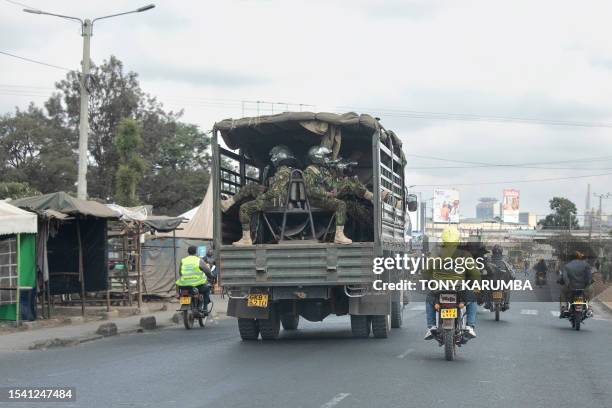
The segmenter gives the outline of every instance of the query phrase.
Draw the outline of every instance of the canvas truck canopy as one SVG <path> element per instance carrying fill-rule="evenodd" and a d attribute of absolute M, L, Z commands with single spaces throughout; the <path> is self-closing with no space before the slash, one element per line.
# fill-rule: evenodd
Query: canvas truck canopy
<path fill-rule="evenodd" d="M 57 192 L 44 195 L 25 198 L 12 201 L 12 204 L 18 207 L 41 213 L 47 210 L 51 210 L 70 215 L 78 215 L 91 216 L 101 218 L 118 218 L 119 214 L 102 204 L 95 201 L 83 200 L 73 197 L 64 192 Z"/>
<path fill-rule="evenodd" d="M 25 211 L 4 201 L 0 201 L 0 236 L 25 233 L 37 233 L 37 215 L 31 212 Z"/>
<path fill-rule="evenodd" d="M 339 149 L 340 143 L 345 145 L 369 143 L 374 132 L 379 131 L 383 141 L 390 137 L 395 145 L 401 148 L 402 143 L 393 132 L 384 130 L 376 118 L 366 114 L 359 114 L 351 112 L 342 114 L 329 113 L 295 112 L 287 112 L 282 114 L 235 119 L 226 119 L 215 124 L 215 128 L 219 131 L 226 145 L 232 150 L 242 149 L 246 155 L 260 165 L 268 161 L 267 155 L 270 149 L 276 145 L 283 144 L 290 144 L 297 154 L 304 155 L 307 148 L 322 141 L 334 150 Z M 287 135 L 291 135 L 291 140 L 287 140 Z"/>

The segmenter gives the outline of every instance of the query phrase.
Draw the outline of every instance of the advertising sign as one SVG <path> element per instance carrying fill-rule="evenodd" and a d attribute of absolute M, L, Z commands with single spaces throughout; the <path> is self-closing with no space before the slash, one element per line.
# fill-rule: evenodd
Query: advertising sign
<path fill-rule="evenodd" d="M 503 191 L 502 212 L 503 222 L 514 223 L 519 223 L 519 201 L 520 197 L 519 190 L 513 189 L 504 189 Z"/>
<path fill-rule="evenodd" d="M 436 223 L 459 223 L 459 191 L 455 189 L 435 189 L 433 196 L 433 221 Z"/>

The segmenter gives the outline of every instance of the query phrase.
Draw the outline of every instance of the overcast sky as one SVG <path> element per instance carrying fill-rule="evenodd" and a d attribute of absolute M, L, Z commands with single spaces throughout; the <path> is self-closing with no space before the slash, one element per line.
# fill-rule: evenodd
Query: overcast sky
<path fill-rule="evenodd" d="M 584 3 L 573 1 L 406 1 L 311 1 L 157 1 L 155 10 L 97 22 L 92 41 L 92 61 L 100 63 L 114 53 L 128 69 L 139 73 L 142 89 L 158 97 L 168 109 L 184 109 L 184 119 L 209 130 L 215 121 L 225 118 L 283 111 L 287 108 L 323 111 L 356 111 L 381 117 L 384 125 L 400 134 L 407 154 L 463 161 L 502 164 L 557 162 L 531 166 L 540 168 L 492 167 L 456 168 L 471 165 L 409 156 L 408 183 L 429 199 L 434 185 L 455 185 L 460 191 L 463 217 L 473 217 L 479 196 L 501 197 L 503 187 L 521 190 L 521 210 L 546 215 L 550 197 L 567 196 L 584 212 L 587 182 L 595 193 L 612 191 L 612 175 L 528 183 L 517 181 L 612 173 L 612 2 L 607 0 Z M 80 27 L 76 23 L 51 17 L 23 13 L 20 6 L 0 1 L 0 50 L 70 68 L 78 68 L 81 57 Z M 42 103 L 65 72 L 0 55 L 0 113 L 31 102 Z M 22 0 L 33 7 L 73 16 L 94 17 L 137 8 L 148 1 L 114 1 Z M 520 123 L 506 118 L 537 119 L 536 123 Z M 458 114 L 486 120 L 456 120 Z M 612 200 L 604 201 L 604 212 L 612 211 Z M 276 104 L 239 101 L 283 102 Z M 502 181 L 507 183 L 465 185 Z M 560 121 L 567 125 L 551 125 Z"/>

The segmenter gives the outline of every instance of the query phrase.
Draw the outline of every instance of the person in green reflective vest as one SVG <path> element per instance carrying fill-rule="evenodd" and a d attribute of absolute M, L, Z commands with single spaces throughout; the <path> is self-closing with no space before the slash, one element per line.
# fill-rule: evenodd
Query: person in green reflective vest
<path fill-rule="evenodd" d="M 180 267 L 179 271 L 180 277 L 176 282 L 177 288 L 186 287 L 196 287 L 203 296 L 203 303 L 202 308 L 206 308 L 210 300 L 210 288 L 208 284 L 208 280 L 214 280 L 214 277 L 209 268 L 204 260 L 196 256 L 197 248 L 191 245 L 188 249 L 188 256 L 183 258 L 180 263 Z"/>

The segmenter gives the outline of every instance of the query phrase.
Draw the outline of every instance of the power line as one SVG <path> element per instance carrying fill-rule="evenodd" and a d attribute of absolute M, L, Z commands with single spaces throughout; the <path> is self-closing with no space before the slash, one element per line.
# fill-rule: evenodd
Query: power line
<path fill-rule="evenodd" d="M 38 64 L 41 65 L 58 69 L 68 71 L 72 71 L 71 69 L 64 67 L 56 65 L 51 64 L 44 62 L 20 56 L 3 51 L 0 50 L 0 54 L 2 54 L 25 61 Z"/>
<path fill-rule="evenodd" d="M 551 178 L 532 179 L 522 180 L 516 180 L 496 181 L 488 182 L 466 183 L 438 184 L 419 184 L 413 186 L 415 187 L 445 187 L 481 185 L 506 184 L 530 183 L 534 182 L 557 181 L 575 179 L 581 178 L 598 177 L 603 176 L 612 175 L 612 173 L 602 173 L 600 174 L 596 174 L 576 176 L 559 177 Z"/>
<path fill-rule="evenodd" d="M 606 161 L 612 159 L 612 156 L 602 156 L 585 158 L 560 160 L 555 161 L 535 162 L 515 163 L 507 164 L 493 163 L 473 161 L 469 161 L 445 158 L 433 156 L 410 154 L 404 154 L 407 156 L 424 159 L 448 162 L 468 164 L 477 165 L 474 167 L 514 167 L 531 166 L 551 164 L 573 163 L 578 162 Z"/>

